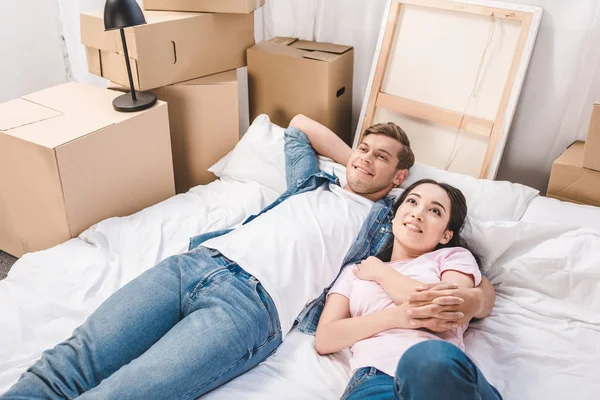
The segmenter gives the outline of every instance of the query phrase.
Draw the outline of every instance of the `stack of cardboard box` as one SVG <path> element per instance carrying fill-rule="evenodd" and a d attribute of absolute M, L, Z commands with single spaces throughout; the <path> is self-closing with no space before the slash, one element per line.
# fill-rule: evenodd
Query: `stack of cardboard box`
<path fill-rule="evenodd" d="M 593 107 L 587 138 L 585 142 L 579 141 L 574 143 L 554 161 L 548 187 L 547 196 L 561 200 L 582 204 L 600 206 L 600 103 L 596 102 Z"/>
<path fill-rule="evenodd" d="M 135 89 L 143 91 L 153 90 L 160 99 L 168 103 L 176 189 L 178 193 L 185 192 L 194 186 L 208 183 L 216 178 L 206 170 L 232 149 L 239 140 L 240 133 L 238 85 L 240 79 L 235 69 L 246 66 L 246 50 L 254 44 L 254 11 L 264 4 L 264 0 L 231 0 L 226 2 L 219 0 L 145 0 L 144 5 L 147 24 L 125 29 L 130 61 Z M 81 14 L 81 39 L 86 48 L 89 72 L 111 80 L 111 89 L 124 89 L 130 87 L 119 30 L 105 32 L 102 11 Z"/>

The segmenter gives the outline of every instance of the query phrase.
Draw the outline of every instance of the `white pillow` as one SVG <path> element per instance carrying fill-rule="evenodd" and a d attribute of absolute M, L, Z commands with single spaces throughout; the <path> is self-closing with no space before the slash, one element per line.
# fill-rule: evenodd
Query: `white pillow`
<path fill-rule="evenodd" d="M 270 122 L 269 116 L 262 114 L 255 119 L 247 132 L 233 150 L 214 165 L 209 170 L 219 177 L 225 177 L 240 181 L 255 181 L 280 193 L 286 191 L 284 144 L 284 129 Z M 538 191 L 529 187 L 504 181 L 495 181 L 480 179 L 465 175 L 445 171 L 418 163 L 411 168 L 408 179 L 401 185 L 401 189 L 394 189 L 391 194 L 397 196 L 401 195 L 403 189 L 418 180 L 427 178 L 452 185 L 461 190 L 467 199 L 469 216 L 484 221 L 519 221 L 531 201 L 538 195 Z M 346 183 L 346 168 L 325 157 L 319 156 L 319 166 L 322 171 L 337 175 L 343 187 Z"/>
<path fill-rule="evenodd" d="M 208 169 L 208 171 L 213 173 L 216 177 L 220 178 L 224 177 L 223 174 L 225 168 L 233 150 L 232 150 L 224 156 Z"/>
<path fill-rule="evenodd" d="M 255 119 L 246 133 L 232 151 L 225 156 L 208 170 L 221 178 L 225 177 L 242 182 L 255 181 L 281 194 L 287 189 L 285 174 L 284 135 L 284 129 L 272 123 L 267 115 L 262 114 Z"/>
<path fill-rule="evenodd" d="M 415 162 L 415 165 L 410 169 L 408 178 L 402 183 L 401 188 L 406 188 L 416 181 L 426 178 L 449 184 L 461 190 L 466 197 L 469 215 L 482 221 L 517 221 L 521 219 L 531 201 L 538 195 L 539 191 L 526 186 L 505 181 L 495 181 L 484 179 L 479 179 L 466 175 L 449 172 Z"/>

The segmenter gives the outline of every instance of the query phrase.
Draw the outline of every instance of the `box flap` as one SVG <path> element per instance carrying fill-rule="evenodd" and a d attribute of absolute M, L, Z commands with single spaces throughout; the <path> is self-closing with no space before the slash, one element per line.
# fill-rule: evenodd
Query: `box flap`
<path fill-rule="evenodd" d="M 577 141 L 570 145 L 555 161 L 556 164 L 578 167 L 583 167 L 584 143 L 581 141 Z"/>
<path fill-rule="evenodd" d="M 335 54 L 328 53 L 317 51 L 305 51 L 302 55 L 303 58 L 322 61 L 327 62 L 331 62 L 337 59 L 339 56 Z"/>
<path fill-rule="evenodd" d="M 316 51 L 334 54 L 340 55 L 352 49 L 352 46 L 339 45 L 330 43 L 317 42 L 311 41 L 298 40 L 289 45 L 302 50 L 311 51 Z"/>
<path fill-rule="evenodd" d="M 6 134 L 49 148 L 54 148 L 113 124 L 119 123 L 127 119 L 135 117 L 138 113 L 120 113 L 115 111 L 112 106 L 113 99 L 122 94 L 115 91 L 108 90 L 73 82 L 40 91 L 23 97 L 21 100 L 39 105 L 33 108 L 35 119 L 38 118 L 40 110 L 47 108 L 60 114 L 53 117 L 43 119 L 9 130 Z"/>
<path fill-rule="evenodd" d="M 1 104 L 0 105 L 0 131 L 6 131 L 52 118 L 62 115 L 61 112 L 45 106 L 20 98 Z"/>
<path fill-rule="evenodd" d="M 261 41 L 247 50 L 249 51 L 259 51 L 265 53 L 282 55 L 299 58 L 302 58 L 306 52 L 286 45 L 282 45 L 278 43 L 270 41 Z"/>
<path fill-rule="evenodd" d="M 268 41 L 264 41 L 259 43 L 252 48 L 271 53 L 291 56 L 327 62 L 331 62 L 335 60 L 342 54 L 353 48 L 350 46 L 337 45 L 329 43 L 320 43 L 316 42 L 299 40 L 295 38 L 281 37 L 277 37 Z"/>
<path fill-rule="evenodd" d="M 270 40 L 269 41 L 269 42 L 283 45 L 288 46 L 299 40 L 297 38 L 287 37 L 276 37 Z"/>

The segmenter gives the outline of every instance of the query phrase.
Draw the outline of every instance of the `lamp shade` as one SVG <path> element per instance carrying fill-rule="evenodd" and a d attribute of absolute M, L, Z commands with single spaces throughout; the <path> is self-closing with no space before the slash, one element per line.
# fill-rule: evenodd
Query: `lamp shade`
<path fill-rule="evenodd" d="M 105 31 L 124 28 L 146 24 L 146 20 L 140 7 L 135 0 L 107 0 L 104 11 L 104 17 Z"/>

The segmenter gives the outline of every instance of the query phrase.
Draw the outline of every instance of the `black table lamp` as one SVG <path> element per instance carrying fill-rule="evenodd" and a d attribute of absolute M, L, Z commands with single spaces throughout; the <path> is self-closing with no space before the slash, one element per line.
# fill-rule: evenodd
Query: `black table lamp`
<path fill-rule="evenodd" d="M 123 112 L 131 112 L 144 110 L 152 106 L 157 102 L 157 98 L 155 94 L 151 92 L 136 92 L 134 86 L 124 31 L 124 28 L 147 24 L 141 9 L 135 0 L 107 0 L 104 11 L 104 17 L 105 31 L 120 29 L 120 33 L 123 47 L 131 91 L 114 99 L 113 106 L 115 110 Z"/>

